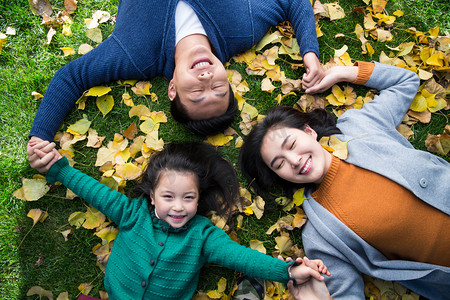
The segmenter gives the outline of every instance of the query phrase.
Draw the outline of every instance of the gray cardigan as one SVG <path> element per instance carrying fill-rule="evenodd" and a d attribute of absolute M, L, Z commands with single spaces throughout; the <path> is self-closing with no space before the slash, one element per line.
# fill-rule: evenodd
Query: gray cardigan
<path fill-rule="evenodd" d="M 416 150 L 396 129 L 402 120 L 416 94 L 420 80 L 413 72 L 397 67 L 376 63 L 371 76 L 365 86 L 381 91 L 374 100 L 364 105 L 363 109 L 353 109 L 346 112 L 339 118 L 337 124 L 343 134 L 336 136 L 343 141 L 349 141 L 347 162 L 380 174 L 398 183 L 412 192 L 420 199 L 449 215 L 450 211 L 450 164 L 443 159 L 425 151 Z M 333 275 L 325 280 L 334 299 L 364 299 L 364 285 L 361 273 L 385 280 L 397 281 L 419 294 L 431 299 L 450 299 L 450 268 L 429 264 L 410 261 L 390 260 L 363 240 L 311 197 L 311 191 L 307 191 L 303 207 L 308 217 L 308 221 L 302 231 L 303 243 L 307 256 L 321 258 Z"/>

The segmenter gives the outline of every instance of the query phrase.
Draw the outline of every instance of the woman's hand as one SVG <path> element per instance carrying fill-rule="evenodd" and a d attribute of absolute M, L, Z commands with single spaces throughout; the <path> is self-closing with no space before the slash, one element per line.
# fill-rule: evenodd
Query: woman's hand
<path fill-rule="evenodd" d="M 335 66 L 325 71 L 325 75 L 321 81 L 317 84 L 305 90 L 306 93 L 318 93 L 323 92 L 327 90 L 337 83 L 342 81 L 351 82 L 355 81 L 357 77 L 358 71 L 358 66 Z"/>

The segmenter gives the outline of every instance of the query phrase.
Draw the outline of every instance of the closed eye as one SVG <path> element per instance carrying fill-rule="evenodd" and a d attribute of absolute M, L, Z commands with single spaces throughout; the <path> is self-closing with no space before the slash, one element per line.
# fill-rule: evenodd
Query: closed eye
<path fill-rule="evenodd" d="M 283 159 L 278 166 L 276 168 L 277 170 L 281 168 L 283 166 L 285 161 Z"/>

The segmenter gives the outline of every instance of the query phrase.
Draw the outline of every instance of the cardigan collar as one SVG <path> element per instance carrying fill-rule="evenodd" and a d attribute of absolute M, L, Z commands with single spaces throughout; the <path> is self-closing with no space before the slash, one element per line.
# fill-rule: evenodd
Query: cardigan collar
<path fill-rule="evenodd" d="M 168 223 L 163 220 L 159 219 L 156 215 L 154 207 L 151 211 L 151 215 L 153 227 L 160 229 L 164 227 L 168 228 L 169 232 L 182 232 L 187 230 L 190 224 L 192 219 L 190 220 L 180 228 L 175 228 L 173 227 Z"/>

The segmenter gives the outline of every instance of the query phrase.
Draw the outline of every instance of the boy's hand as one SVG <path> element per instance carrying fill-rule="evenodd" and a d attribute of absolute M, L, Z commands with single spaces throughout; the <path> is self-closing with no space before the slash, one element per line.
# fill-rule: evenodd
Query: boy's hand
<path fill-rule="evenodd" d="M 309 52 L 304 55 L 303 60 L 306 68 L 306 72 L 303 76 L 302 81 L 302 87 L 306 90 L 320 83 L 325 75 L 323 68 L 319 60 L 314 52 Z"/>

